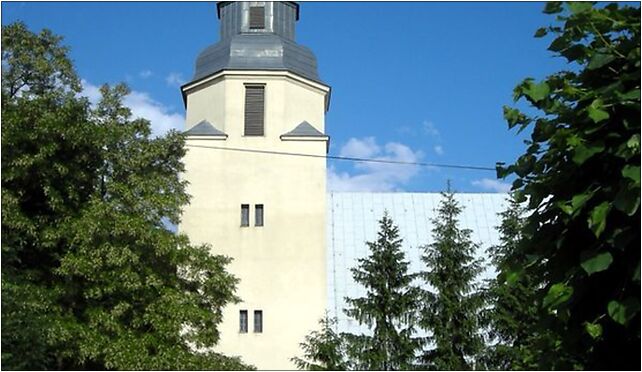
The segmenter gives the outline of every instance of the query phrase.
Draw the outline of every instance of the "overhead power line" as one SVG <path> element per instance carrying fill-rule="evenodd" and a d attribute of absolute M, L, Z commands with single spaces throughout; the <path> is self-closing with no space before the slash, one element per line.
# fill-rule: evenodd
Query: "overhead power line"
<path fill-rule="evenodd" d="M 492 167 L 473 166 L 465 165 L 442 164 L 419 162 L 410 162 L 391 160 L 351 157 L 347 157 L 328 155 L 319 155 L 298 153 L 274 151 L 266 150 L 246 149 L 226 147 L 195 145 L 186 145 L 187 147 L 191 147 L 212 149 L 232 151 L 278 155 L 291 156 L 295 156 L 330 159 L 336 160 L 362 162 L 379 163 L 402 165 L 410 165 L 430 167 L 448 168 L 487 171 L 496 171 L 496 168 Z"/>

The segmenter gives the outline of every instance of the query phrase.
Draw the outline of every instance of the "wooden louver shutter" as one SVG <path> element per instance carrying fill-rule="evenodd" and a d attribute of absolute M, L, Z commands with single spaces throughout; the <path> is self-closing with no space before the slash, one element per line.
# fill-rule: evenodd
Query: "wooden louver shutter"
<path fill-rule="evenodd" d="M 259 7 L 249 7 L 249 29 L 265 29 L 265 10 L 263 6 Z"/>
<path fill-rule="evenodd" d="M 246 86 L 245 109 L 245 121 L 244 136 L 264 136 L 264 86 Z"/>

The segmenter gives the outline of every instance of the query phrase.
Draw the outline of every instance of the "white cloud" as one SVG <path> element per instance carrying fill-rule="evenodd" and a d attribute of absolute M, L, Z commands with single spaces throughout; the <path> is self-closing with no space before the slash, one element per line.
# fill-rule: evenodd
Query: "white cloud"
<path fill-rule="evenodd" d="M 429 121 L 423 121 L 422 126 L 424 133 L 432 137 L 438 138 L 440 137 L 440 133 L 438 129 L 436 127 L 433 122 Z"/>
<path fill-rule="evenodd" d="M 170 86 L 179 86 L 183 85 L 186 81 L 183 77 L 181 73 L 173 72 L 166 77 L 166 83 Z"/>
<path fill-rule="evenodd" d="M 483 179 L 475 180 L 470 183 L 475 186 L 479 187 L 484 190 L 489 191 L 500 193 L 504 193 L 509 192 L 511 188 L 511 184 L 505 183 L 494 179 L 484 178 Z"/>
<path fill-rule="evenodd" d="M 353 170 L 359 174 L 352 174 L 348 172 L 339 172 L 331 165 L 328 174 L 328 188 L 332 191 L 393 191 L 398 190 L 420 171 L 418 165 L 405 165 L 367 162 L 355 162 Z M 362 139 L 352 138 L 340 149 L 340 156 L 366 158 L 382 160 L 390 160 L 404 162 L 418 162 L 423 155 L 421 151 L 414 151 L 404 144 L 393 142 L 386 143 L 383 147 L 378 145 L 374 137 L 367 137 Z"/>
<path fill-rule="evenodd" d="M 83 79 L 81 81 L 82 91 L 81 95 L 87 97 L 89 101 L 92 105 L 96 105 L 100 101 L 101 95 L 99 86 L 96 86 Z"/>
<path fill-rule="evenodd" d="M 367 137 L 362 139 L 350 138 L 346 144 L 341 148 L 340 152 L 340 156 L 346 157 L 350 157 L 369 158 L 375 155 L 381 151 L 380 147 L 377 145 L 374 137 Z"/>
<path fill-rule="evenodd" d="M 184 119 L 183 115 L 177 113 L 173 113 L 165 106 L 161 103 L 153 99 L 148 93 L 136 91 L 131 91 L 123 100 L 123 104 L 131 109 L 133 118 L 143 118 L 149 120 L 151 123 L 152 134 L 157 136 L 162 135 L 171 129 L 179 129 L 183 127 Z M 96 105 L 99 101 L 101 97 L 100 88 L 92 84 L 85 80 L 81 81 L 83 89 L 82 95 L 87 97 L 92 105 Z"/>
<path fill-rule="evenodd" d="M 441 156 L 442 155 L 444 154 L 444 150 L 442 146 L 441 145 L 437 145 L 433 147 L 436 154 Z"/>
<path fill-rule="evenodd" d="M 144 79 L 151 77 L 153 74 L 151 70 L 144 70 L 139 73 L 139 76 Z"/>
<path fill-rule="evenodd" d="M 155 135 L 162 135 L 171 129 L 178 129 L 182 128 L 184 121 L 184 117 L 179 114 L 170 112 L 169 109 L 151 98 L 148 93 L 133 91 L 125 97 L 123 103 L 131 109 L 133 117 L 140 118 L 145 118 L 151 122 L 152 132 Z"/>

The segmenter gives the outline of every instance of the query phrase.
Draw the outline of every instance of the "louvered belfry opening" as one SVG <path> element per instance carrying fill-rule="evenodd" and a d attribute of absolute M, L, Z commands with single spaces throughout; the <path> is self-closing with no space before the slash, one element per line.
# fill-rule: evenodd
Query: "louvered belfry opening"
<path fill-rule="evenodd" d="M 261 85 L 246 85 L 245 108 L 245 119 L 244 136 L 264 136 L 264 97 L 265 87 Z"/>
<path fill-rule="evenodd" d="M 249 9 L 249 29 L 265 29 L 265 8 L 262 6 L 251 6 Z"/>

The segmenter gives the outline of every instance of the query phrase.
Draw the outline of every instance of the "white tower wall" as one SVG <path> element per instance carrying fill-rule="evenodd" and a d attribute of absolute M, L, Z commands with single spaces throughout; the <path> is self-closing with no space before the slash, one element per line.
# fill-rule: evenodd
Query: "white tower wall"
<path fill-rule="evenodd" d="M 213 253 L 226 255 L 233 258 L 228 270 L 241 280 L 237 292 L 243 302 L 226 307 L 220 327 L 221 339 L 216 350 L 228 355 L 236 355 L 260 369 L 295 369 L 290 359 L 301 354 L 299 344 L 309 332 L 315 329 L 326 308 L 326 161 L 320 157 L 309 157 L 214 149 L 210 147 L 295 153 L 325 156 L 327 147 L 327 137 L 280 137 L 305 120 L 322 133 L 325 129 L 324 121 L 329 91 L 327 86 L 286 71 L 245 70 L 239 71 L 226 70 L 182 87 L 187 105 L 186 130 L 205 120 L 228 136 L 189 136 L 187 140 L 187 154 L 184 159 L 186 169 L 184 177 L 189 183 L 187 190 L 192 197 L 190 204 L 185 208 L 179 231 L 188 235 L 193 243 L 210 243 Z M 264 136 L 243 136 L 246 83 L 265 84 L 265 105 Z M 255 204 L 264 204 L 264 226 L 254 226 Z M 241 227 L 241 204 L 250 204 L 250 225 Z M 239 310 L 248 311 L 248 333 L 239 332 Z M 254 310 L 263 311 L 263 332 L 254 333 Z"/>

